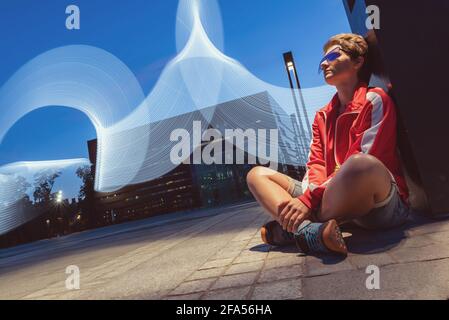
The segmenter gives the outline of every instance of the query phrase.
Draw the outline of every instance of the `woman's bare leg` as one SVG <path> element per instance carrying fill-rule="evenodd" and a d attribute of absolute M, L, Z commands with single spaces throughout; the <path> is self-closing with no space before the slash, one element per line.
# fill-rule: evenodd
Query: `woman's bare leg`
<path fill-rule="evenodd" d="M 391 189 L 391 176 L 387 169 L 381 161 L 374 157 L 369 155 L 359 154 L 351 157 L 341 166 L 340 170 L 329 183 L 324 193 L 322 202 L 321 211 L 318 218 L 324 222 L 332 219 L 336 219 L 342 221 L 350 220 L 367 214 L 373 208 L 375 204 L 386 199 Z M 276 220 L 286 204 L 290 201 L 292 197 L 287 191 L 290 184 L 290 178 L 283 174 L 265 167 L 255 167 L 247 174 L 247 182 L 250 190 L 256 199 L 271 215 Z"/>
<path fill-rule="evenodd" d="M 271 215 L 275 220 L 279 222 L 278 217 L 287 204 L 293 199 L 288 191 L 291 183 L 291 178 L 283 174 L 264 167 L 254 167 L 249 173 L 247 177 L 248 186 L 257 200 Z M 346 254 L 347 250 L 338 227 L 336 221 L 332 220 L 324 229 L 322 234 L 324 245 L 331 251 L 339 253 Z M 272 228 L 273 233 L 268 233 L 267 228 L 262 227 L 261 232 L 262 240 L 267 244 L 285 245 L 292 244 L 293 239 L 286 239 L 282 232 L 282 228 L 279 224 L 279 228 Z"/>
<path fill-rule="evenodd" d="M 364 215 L 374 208 L 375 203 L 379 203 L 387 198 L 391 189 L 391 176 L 388 170 L 381 161 L 371 155 L 359 154 L 351 157 L 343 164 L 339 171 L 329 183 L 323 195 L 321 211 L 318 218 L 322 221 L 327 221 L 331 219 L 343 220 L 347 220 L 359 217 Z"/>
<path fill-rule="evenodd" d="M 284 207 L 293 197 L 287 192 L 291 181 L 288 176 L 266 167 L 258 166 L 251 169 L 247 176 L 247 183 L 250 190 L 256 199 L 270 214 L 275 220 L 277 220 Z"/>

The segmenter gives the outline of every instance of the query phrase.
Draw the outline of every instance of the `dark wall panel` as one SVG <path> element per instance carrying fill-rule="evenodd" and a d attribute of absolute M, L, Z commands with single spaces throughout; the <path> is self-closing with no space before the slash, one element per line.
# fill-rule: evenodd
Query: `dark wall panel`
<path fill-rule="evenodd" d="M 393 88 L 393 93 L 403 126 L 403 132 L 409 141 L 411 155 L 403 160 L 413 163 L 419 174 L 419 179 L 426 193 L 432 213 L 449 213 L 449 66 L 448 62 L 449 54 L 449 0 L 410 1 L 400 0 L 393 1 L 389 0 L 356 0 L 350 11 L 349 1 L 344 0 L 353 32 L 366 33 L 363 29 L 365 14 L 360 6 L 378 5 L 380 12 L 380 30 L 374 30 L 385 72 Z"/>

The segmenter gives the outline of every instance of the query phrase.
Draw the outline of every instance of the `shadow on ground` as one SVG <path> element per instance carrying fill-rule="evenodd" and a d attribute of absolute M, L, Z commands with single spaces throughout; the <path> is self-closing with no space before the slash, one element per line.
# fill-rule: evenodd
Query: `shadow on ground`
<path fill-rule="evenodd" d="M 443 219 L 436 219 L 421 213 L 415 212 L 410 215 L 407 222 L 403 226 L 385 230 L 377 230 L 375 231 L 362 229 L 352 224 L 349 224 L 342 227 L 342 231 L 350 233 L 351 235 L 345 239 L 350 253 L 359 254 L 374 254 L 388 251 L 400 245 L 410 237 L 407 231 L 428 224 L 449 220 L 449 216 Z"/>
<path fill-rule="evenodd" d="M 350 234 L 345 240 L 350 254 L 367 255 L 380 253 L 389 251 L 402 245 L 410 236 L 407 231 L 413 229 L 429 224 L 445 221 L 449 221 L 449 216 L 441 218 L 433 218 L 421 213 L 415 212 L 410 215 L 407 222 L 403 226 L 385 230 L 369 230 L 363 229 L 351 223 L 346 224 L 342 226 L 342 232 Z M 272 251 L 288 253 L 298 253 L 298 256 L 304 256 L 294 245 L 283 247 L 271 247 L 267 245 L 256 245 L 249 250 L 263 252 Z M 336 255 L 321 254 L 312 255 L 319 259 L 325 265 L 338 264 L 347 258 Z"/>

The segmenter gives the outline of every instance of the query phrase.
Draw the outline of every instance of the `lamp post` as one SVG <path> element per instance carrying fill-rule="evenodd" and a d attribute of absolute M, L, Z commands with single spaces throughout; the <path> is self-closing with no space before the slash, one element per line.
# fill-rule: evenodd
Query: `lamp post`
<path fill-rule="evenodd" d="M 300 138 L 305 151 L 308 147 L 308 140 L 312 138 L 311 128 L 306 109 L 304 99 L 302 93 L 298 75 L 295 63 L 292 52 L 291 51 L 283 54 L 285 67 L 287 72 L 293 99 L 296 110 L 297 116 L 297 120 L 299 124 Z M 309 139 L 306 139 L 306 135 L 301 118 L 299 109 L 292 77 L 292 73 L 295 78 L 299 96 L 300 98 L 306 123 L 309 136 Z M 304 152 L 307 154 L 307 151 Z"/>
<path fill-rule="evenodd" d="M 301 102 L 303 110 L 305 121 L 306 119 L 307 128 L 310 136 L 312 135 L 311 130 L 311 128 L 307 113 L 305 106 L 305 102 L 302 94 L 301 87 L 293 55 L 294 54 L 290 51 L 283 54 L 284 58 L 284 61 L 286 68 L 290 84 L 291 89 L 294 90 L 294 88 L 291 74 L 293 74 L 296 81 L 298 92 Z M 299 117 L 298 120 L 300 119 Z"/>
<path fill-rule="evenodd" d="M 61 224 L 61 220 L 59 219 L 63 219 L 61 215 L 61 206 L 63 199 L 63 193 L 60 189 L 56 194 L 55 200 L 57 209 L 57 218 L 54 220 L 57 221 L 58 227 L 58 235 L 63 234 L 63 230 L 61 233 L 61 229 L 63 229 L 63 226 Z"/>

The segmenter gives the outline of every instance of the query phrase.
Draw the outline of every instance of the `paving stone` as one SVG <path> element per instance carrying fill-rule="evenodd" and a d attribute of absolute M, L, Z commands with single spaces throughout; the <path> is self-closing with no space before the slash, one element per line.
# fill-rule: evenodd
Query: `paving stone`
<path fill-rule="evenodd" d="M 436 245 L 429 246 L 422 248 L 410 247 L 412 248 L 402 247 L 389 251 L 394 259 L 401 263 L 411 262 L 416 261 L 422 261 L 433 260 L 438 259 L 449 258 L 449 246 L 442 244 L 434 244 Z"/>
<path fill-rule="evenodd" d="M 230 258 L 233 259 L 240 255 L 241 251 L 242 250 L 231 250 L 233 251 L 228 250 L 224 250 L 217 253 L 214 257 L 216 259 L 226 259 Z"/>
<path fill-rule="evenodd" d="M 281 267 L 271 269 L 263 270 L 258 280 L 259 283 L 276 281 L 281 280 L 287 279 L 296 278 L 303 276 L 304 274 L 303 266 L 301 265 L 295 265 L 291 266 Z"/>
<path fill-rule="evenodd" d="M 304 256 L 303 254 L 299 252 L 297 248 L 293 246 L 289 246 L 289 247 L 282 248 L 282 251 L 278 249 L 272 248 L 271 249 L 268 255 L 267 259 L 283 258 L 289 256 L 293 256 L 297 257 L 300 256 Z"/>
<path fill-rule="evenodd" d="M 233 240 L 227 244 L 225 248 L 231 250 L 242 250 L 248 245 L 249 241 L 247 240 L 242 241 L 240 240 L 237 241 Z"/>
<path fill-rule="evenodd" d="M 357 268 L 364 268 L 370 265 L 382 266 L 396 263 L 396 261 L 387 253 L 377 253 L 379 254 L 357 255 L 353 255 L 348 258 L 353 265 Z"/>
<path fill-rule="evenodd" d="M 324 262 L 319 258 L 311 256 L 306 256 L 306 276 L 315 276 L 344 271 L 356 269 L 351 264 L 348 259 L 344 259 L 335 258 L 335 261 L 332 256 L 328 261 Z M 329 257 L 324 257 L 327 258 Z"/>
<path fill-rule="evenodd" d="M 418 235 L 409 237 L 402 240 L 400 244 L 398 244 L 398 246 L 403 247 L 417 247 L 417 248 L 435 244 L 438 241 L 436 241 L 431 238 L 431 234 L 425 234 L 423 235 Z M 395 248 L 391 248 L 391 250 L 393 249 Z"/>
<path fill-rule="evenodd" d="M 61 281 L 61 284 L 54 284 L 47 287 L 47 288 L 36 291 L 26 296 L 25 298 L 30 299 L 40 299 L 41 297 L 50 296 L 57 296 L 62 294 L 67 293 L 67 289 L 65 288 L 63 283 Z"/>
<path fill-rule="evenodd" d="M 268 255 L 270 247 L 269 245 L 258 245 L 258 246 L 241 251 L 241 256 L 252 255 L 263 255 L 265 258 Z"/>
<path fill-rule="evenodd" d="M 258 252 L 264 252 L 268 253 L 271 249 L 271 246 L 266 244 L 259 244 L 261 245 L 254 246 L 246 249 L 245 251 Z"/>
<path fill-rule="evenodd" d="M 449 243 L 449 231 L 445 231 L 443 232 L 438 232 L 426 235 L 429 239 L 435 243 Z"/>
<path fill-rule="evenodd" d="M 217 290 L 210 291 L 200 299 L 205 300 L 245 300 L 251 288 L 250 286 L 245 286 L 247 287 L 237 288 L 233 288 Z"/>
<path fill-rule="evenodd" d="M 185 282 L 180 285 L 174 290 L 170 293 L 170 295 L 174 295 L 187 294 L 205 291 L 209 288 L 209 286 L 217 279 L 213 278 L 211 279 L 204 279 Z"/>
<path fill-rule="evenodd" d="M 271 245 L 263 244 L 258 244 L 256 245 L 249 245 L 243 249 L 243 251 L 248 252 L 264 252 L 269 253 L 272 248 L 272 246 Z"/>
<path fill-rule="evenodd" d="M 252 238 L 249 243 L 255 245 L 262 244 L 264 243 L 261 238 L 259 229 Z"/>
<path fill-rule="evenodd" d="M 418 219 L 405 228 L 379 232 L 369 232 L 358 229 L 351 230 L 352 236 L 346 239 L 351 250 L 347 259 L 341 260 L 325 257 L 303 257 L 294 246 L 278 248 L 263 244 L 260 238 L 260 226 L 270 219 L 259 206 L 241 209 L 241 214 L 229 214 L 228 218 L 213 217 L 204 219 L 207 229 L 198 228 L 196 222 L 190 231 L 181 231 L 182 237 L 191 242 L 186 246 L 184 241 L 179 242 L 179 248 L 171 245 L 180 239 L 179 226 L 162 229 L 156 228 L 160 239 L 146 242 L 126 252 L 102 252 L 100 248 L 97 255 L 105 258 L 84 272 L 81 290 L 67 293 L 62 284 L 61 290 L 53 283 L 57 281 L 28 283 L 32 279 L 40 279 L 53 273 L 40 270 L 40 264 L 33 265 L 33 275 L 19 273 L 13 277 L 6 274 L 2 277 L 9 277 L 7 288 L 14 292 L 14 297 L 37 299 L 121 299 L 153 299 L 184 300 L 211 299 L 222 300 L 251 298 L 256 299 L 442 299 L 449 299 L 449 221 L 433 221 Z M 371 263 L 380 267 L 381 290 L 368 290 L 365 283 L 368 276 L 364 268 Z M 155 251 L 159 252 L 156 259 L 149 258 Z M 61 261 L 60 266 L 63 271 L 67 263 Z M 186 247 L 194 248 L 183 256 Z M 185 261 L 194 261 L 187 268 Z M 141 274 L 148 275 L 151 278 L 140 277 Z M 218 226 L 214 219 L 221 221 Z M 210 244 L 203 248 L 204 243 Z"/>
<path fill-rule="evenodd" d="M 194 280 L 204 279 L 208 278 L 217 277 L 223 274 L 225 270 L 228 267 L 217 267 L 219 268 L 214 268 L 201 270 L 195 271 L 188 279 L 189 281 Z"/>
<path fill-rule="evenodd" d="M 292 280 L 286 280 L 268 283 L 262 284 L 256 286 L 253 293 L 251 297 L 252 300 L 294 300 L 299 299 L 303 297 L 301 279 L 294 279 Z"/>
<path fill-rule="evenodd" d="M 366 286 L 366 281 L 369 274 L 365 274 L 365 270 L 356 270 L 334 273 L 318 277 L 303 278 L 303 294 L 308 299 L 324 299 L 328 300 L 343 299 L 347 299 L 351 300 L 358 299 L 370 300 L 375 299 L 389 300 L 404 299 L 442 299 L 446 300 L 449 296 L 449 272 L 449 259 L 443 260 L 418 262 L 385 266 L 380 268 L 380 290 L 369 290 Z"/>
<path fill-rule="evenodd" d="M 229 267 L 226 271 L 225 273 L 226 275 L 243 273 L 257 271 L 261 270 L 263 266 L 263 261 L 253 261 L 255 262 L 242 263 L 234 264 Z"/>
<path fill-rule="evenodd" d="M 408 236 L 412 236 L 425 234 L 441 232 L 445 231 L 449 231 L 449 225 L 448 221 L 442 221 L 440 222 L 430 223 L 411 228 L 407 231 Z"/>
<path fill-rule="evenodd" d="M 257 224 L 261 226 L 269 221 L 270 221 L 274 219 L 267 213 L 263 212 L 261 212 L 259 217 L 256 220 Z"/>
<path fill-rule="evenodd" d="M 198 293 L 190 294 L 174 296 L 168 296 L 163 299 L 164 300 L 199 300 L 202 294 L 201 292 Z"/>
<path fill-rule="evenodd" d="M 233 263 L 243 263 L 248 262 L 261 261 L 265 260 L 265 259 L 267 255 L 266 253 L 254 254 L 255 253 L 251 254 L 241 255 L 234 260 Z"/>
<path fill-rule="evenodd" d="M 368 276 L 365 272 L 365 270 L 357 269 L 359 270 L 353 270 L 329 274 L 315 277 L 303 278 L 303 293 L 306 298 L 311 300 L 320 299 L 328 300 L 351 299 L 363 299 L 362 297 L 372 299 L 381 296 L 378 290 L 368 290 L 365 283 Z M 383 282 L 381 277 L 381 286 Z"/>
<path fill-rule="evenodd" d="M 225 258 L 227 259 L 222 259 L 212 260 L 205 263 L 199 270 L 221 267 L 226 266 L 232 263 L 233 259 L 231 258 Z"/>
<path fill-rule="evenodd" d="M 241 231 L 234 237 L 233 241 L 248 241 L 248 242 L 252 240 L 254 236 L 258 233 L 258 228 L 249 228 Z"/>
<path fill-rule="evenodd" d="M 300 265 L 305 263 L 305 257 L 301 256 L 297 256 L 289 255 L 291 256 L 286 256 L 274 259 L 266 259 L 264 268 L 267 269 L 282 267 L 289 266 Z"/>
<path fill-rule="evenodd" d="M 243 234 L 241 235 L 240 235 L 235 238 L 234 237 L 234 241 L 248 241 L 252 239 L 253 235 L 254 234 Z"/>
<path fill-rule="evenodd" d="M 239 274 L 233 275 L 223 276 L 213 285 L 212 290 L 217 289 L 233 287 L 237 287 L 246 286 L 253 284 L 255 280 L 258 273 L 259 272 L 253 272 L 249 273 Z"/>
<path fill-rule="evenodd" d="M 67 300 L 60 296 L 64 295 L 61 293 L 62 294 L 50 295 L 46 295 L 31 297 L 25 297 L 21 299 L 23 300 L 49 300 L 47 301 L 56 300 Z"/>

